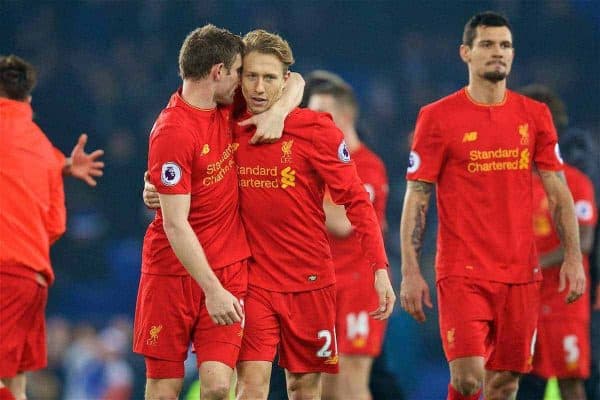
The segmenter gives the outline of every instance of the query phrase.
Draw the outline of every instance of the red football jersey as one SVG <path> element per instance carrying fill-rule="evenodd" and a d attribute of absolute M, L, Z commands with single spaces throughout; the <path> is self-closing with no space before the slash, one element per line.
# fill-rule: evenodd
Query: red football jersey
<path fill-rule="evenodd" d="M 377 155 L 362 144 L 356 151 L 350 153 L 355 164 L 359 176 L 371 200 L 379 222 L 380 229 L 386 227 L 385 215 L 388 193 L 388 180 L 385 165 Z M 334 261 L 336 276 L 338 287 L 361 278 L 361 271 L 370 270 L 368 263 L 364 256 L 356 229 L 346 238 L 339 238 L 330 234 L 329 238 L 332 256 Z"/>
<path fill-rule="evenodd" d="M 495 105 L 478 104 L 470 98 L 465 88 L 421 109 L 417 122 L 407 175 L 407 180 L 420 180 L 436 183 L 439 226 L 437 244 L 436 269 L 438 281 L 447 276 L 466 276 L 485 280 L 509 283 L 523 283 L 541 279 L 541 272 L 538 266 L 532 224 L 532 168 L 534 163 L 539 170 L 561 170 L 562 166 L 557 141 L 557 137 L 548 108 L 543 104 L 508 90 L 502 103 Z"/>
<path fill-rule="evenodd" d="M 282 138 L 276 143 L 257 146 L 247 144 L 255 128 L 234 127 L 234 143 L 240 143 L 236 155 L 240 184 L 241 212 L 252 253 L 249 263 L 249 284 L 279 292 L 305 291 L 325 287 L 335 282 L 335 276 L 325 224 L 325 217 L 322 204 L 326 184 L 329 189 L 334 202 L 346 205 L 348 217 L 361 236 L 363 248 L 371 270 L 386 267 L 387 262 L 380 230 L 375 213 L 343 140 L 343 135 L 335 125 L 329 115 L 305 109 L 295 109 L 286 119 Z"/>
<path fill-rule="evenodd" d="M 239 214 L 239 196 L 234 157 L 237 146 L 233 144 L 229 122 L 231 111 L 229 107 L 218 107 L 206 110 L 196 108 L 184 102 L 179 90 L 171 98 L 169 103 L 159 116 L 150 134 L 148 167 L 150 178 L 160 194 L 191 194 L 189 221 L 201 244 L 212 268 L 218 269 L 249 257 L 250 253 L 245 234 Z M 171 275 L 186 275 L 186 271 L 173 252 L 163 228 L 162 212 L 158 208 L 155 218 L 147 230 L 144 240 L 142 270 L 147 273 Z"/>
<path fill-rule="evenodd" d="M 543 276 L 540 318 L 562 318 L 567 317 L 571 319 L 590 320 L 590 310 L 589 259 L 587 254 L 583 254 L 583 263 L 588 279 L 587 287 L 583 297 L 573 304 L 565 304 L 566 292 L 558 293 L 560 264 L 542 269 Z M 536 175 L 534 181 L 534 203 L 533 226 L 536 239 L 536 246 L 539 253 L 548 253 L 561 247 L 560 240 L 554 228 L 547 198 L 540 178 Z M 568 185 L 574 199 L 576 215 L 580 225 L 588 225 L 595 226 L 598 218 L 593 185 L 591 181 L 584 173 L 569 165 L 565 165 L 565 174 Z"/>

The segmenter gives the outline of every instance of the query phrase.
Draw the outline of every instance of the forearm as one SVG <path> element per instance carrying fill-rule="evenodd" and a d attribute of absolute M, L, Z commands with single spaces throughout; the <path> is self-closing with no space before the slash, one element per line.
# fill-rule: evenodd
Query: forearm
<path fill-rule="evenodd" d="M 172 248 L 178 259 L 190 274 L 202 288 L 206 292 L 221 284 L 212 270 L 200 243 L 189 223 L 186 221 L 179 223 L 164 224 L 165 232 Z"/>
<path fill-rule="evenodd" d="M 416 181 L 408 181 L 407 188 L 402 213 L 400 231 L 402 260 L 401 270 L 403 275 L 415 272 L 419 272 L 419 259 L 423 243 L 426 224 L 426 217 L 433 184 Z"/>
<path fill-rule="evenodd" d="M 540 170 L 539 172 L 548 198 L 555 228 L 564 249 L 564 256 L 565 260 L 581 263 L 581 253 L 577 221 L 572 197 L 566 183 L 566 180 L 562 172 Z"/>
<path fill-rule="evenodd" d="M 557 232 L 560 238 L 564 252 L 564 259 L 571 259 L 579 262 L 581 259 L 581 247 L 579 237 L 577 220 L 575 214 L 573 201 L 569 193 L 561 194 L 562 195 L 557 197 L 553 212 L 553 218 Z"/>
<path fill-rule="evenodd" d="M 282 94 L 278 101 L 273 105 L 272 110 L 283 115 L 287 115 L 301 103 L 304 90 L 305 82 L 300 74 L 293 72 L 291 72 Z"/>
<path fill-rule="evenodd" d="M 351 222 L 348 219 L 344 207 L 328 201 L 326 201 L 323 208 L 324 208 L 326 219 L 325 223 L 328 231 L 331 235 L 340 238 L 348 237 L 352 233 L 353 229 Z"/>

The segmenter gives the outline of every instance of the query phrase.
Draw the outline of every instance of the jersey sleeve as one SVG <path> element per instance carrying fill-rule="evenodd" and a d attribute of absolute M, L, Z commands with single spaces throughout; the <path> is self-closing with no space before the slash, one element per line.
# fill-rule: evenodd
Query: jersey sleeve
<path fill-rule="evenodd" d="M 156 187 L 159 194 L 187 194 L 191 193 L 191 173 L 194 159 L 195 141 L 192 132 L 176 124 L 166 124 L 155 127 L 151 135 L 149 149 L 148 164 L 148 168 L 150 175 L 150 180 Z"/>
<path fill-rule="evenodd" d="M 415 128 L 414 137 L 409 159 L 406 176 L 407 180 L 420 180 L 433 183 L 437 181 L 445 156 L 445 144 L 441 130 L 436 120 L 432 115 L 431 109 L 427 108 L 422 108 L 419 113 Z"/>
<path fill-rule="evenodd" d="M 46 215 L 45 222 L 46 231 L 48 235 L 50 244 L 52 244 L 62 236 L 66 229 L 66 212 L 64 188 L 62 172 L 64 164 L 64 157 L 60 151 L 54 148 L 54 161 L 52 166 L 48 169 L 49 195 L 49 207 Z"/>
<path fill-rule="evenodd" d="M 534 161 L 538 169 L 541 170 L 558 171 L 563 169 L 563 161 L 560 155 L 560 152 L 557 135 L 550 112 L 547 106 L 543 103 L 543 107 L 538 115 L 536 123 L 536 135 Z"/>
<path fill-rule="evenodd" d="M 343 139 L 343 134 L 334 124 L 330 117 L 326 115 L 319 115 L 315 132 L 312 139 L 315 152 L 311 158 L 311 163 L 328 187 L 331 198 L 337 204 L 345 205 L 346 214 L 359 236 L 364 253 L 374 271 L 388 266 L 388 262 L 381 233 L 375 212 L 369 197 L 357 173 L 355 165 L 350 158 L 350 154 Z"/>
<path fill-rule="evenodd" d="M 568 176 L 568 185 L 573 197 L 576 216 L 580 225 L 586 225 L 595 226 L 598 220 L 597 209 L 594 191 L 594 188 L 591 181 L 584 175 L 574 175 L 572 176 Z"/>

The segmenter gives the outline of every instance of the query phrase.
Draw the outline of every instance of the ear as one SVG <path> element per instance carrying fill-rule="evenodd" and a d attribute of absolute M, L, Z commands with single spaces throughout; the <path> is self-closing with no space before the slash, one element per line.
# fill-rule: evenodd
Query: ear
<path fill-rule="evenodd" d="M 28 98 L 26 99 L 27 103 L 31 104 L 32 98 L 32 96 L 30 95 L 26 97 Z"/>
<path fill-rule="evenodd" d="M 464 62 L 468 64 L 470 62 L 471 58 L 470 53 L 471 55 L 471 49 L 469 46 L 462 44 L 459 49 L 459 53 L 461 58 L 463 61 Z"/>
<path fill-rule="evenodd" d="M 220 63 L 212 66 L 210 76 L 216 81 L 220 81 L 225 72 L 225 68 L 224 63 Z"/>

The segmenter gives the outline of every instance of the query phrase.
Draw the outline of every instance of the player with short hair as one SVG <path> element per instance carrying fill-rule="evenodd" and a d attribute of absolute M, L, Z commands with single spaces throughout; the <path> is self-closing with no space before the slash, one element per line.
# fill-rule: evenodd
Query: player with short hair
<path fill-rule="evenodd" d="M 0 229 L 0 322 L 0 400 L 26 399 L 26 372 L 44 368 L 47 364 L 45 312 L 49 286 L 53 283 L 54 277 L 49 254 L 50 247 L 66 230 L 66 214 L 62 175 L 70 175 L 81 179 L 94 186 L 96 177 L 102 175 L 103 162 L 97 160 L 102 154 L 101 149 L 87 155 L 84 150 L 87 135 L 81 135 L 69 159 L 55 148 L 32 118 L 31 95 L 37 80 L 37 73 L 31 64 L 17 56 L 0 56 L 0 131 L 3 135 L 3 144 L 0 150 Z"/>
<path fill-rule="evenodd" d="M 378 299 L 375 292 L 365 293 L 363 289 L 373 284 L 368 261 L 363 255 L 360 244 L 360 239 L 346 215 L 344 207 L 334 204 L 330 197 L 326 196 L 324 207 L 332 256 L 335 265 L 336 281 L 336 331 L 338 339 L 339 365 L 339 375 L 325 374 L 323 378 L 323 399 L 349 399 L 364 400 L 371 399 L 369 388 L 370 373 L 374 358 L 380 354 L 383 343 L 386 321 L 378 320 L 369 315 L 369 311 L 377 307 Z M 359 109 L 357 100 L 351 87 L 337 75 L 319 70 L 319 76 L 330 78 L 312 86 L 307 106 L 316 111 L 330 113 L 337 127 L 341 130 L 360 177 L 374 207 L 382 232 L 386 230 L 385 210 L 388 192 L 388 184 L 385 166 L 380 158 L 362 143 L 356 129 Z"/>
<path fill-rule="evenodd" d="M 147 374 L 146 399 L 177 399 L 182 388 L 184 373 L 184 362 L 191 342 L 196 352 L 202 386 L 201 399 L 224 399 L 228 397 L 231 374 L 237 361 L 243 330 L 243 298 L 246 292 L 247 276 L 246 260 L 250 254 L 244 230 L 238 212 L 238 188 L 234 155 L 238 146 L 232 143 L 230 119 L 234 96 L 238 88 L 243 42 L 239 36 L 210 24 L 192 31 L 183 42 L 179 56 L 179 64 L 183 85 L 171 98 L 167 106 L 158 117 L 150 135 L 148 169 L 151 181 L 156 184 L 161 207 L 146 232 L 142 260 L 142 272 L 136 308 L 134 343 L 134 351 L 145 356 Z M 248 121 L 260 125 L 253 142 L 281 135 L 280 127 L 287 112 L 298 104 L 301 90 L 296 80 L 295 92 L 285 94 L 267 118 Z"/>
<path fill-rule="evenodd" d="M 533 224 L 543 277 L 537 339 L 531 374 L 547 380 L 557 376 L 561 397 L 565 400 L 585 399 L 584 381 L 590 374 L 590 287 L 587 288 L 581 300 L 571 305 L 565 303 L 562 296 L 558 291 L 558 276 L 565 253 L 551 220 L 551 211 L 540 180 L 537 175 L 534 179 L 533 203 L 534 207 Z M 565 162 L 564 166 L 567 183 L 574 200 L 584 265 L 586 275 L 589 280 L 589 255 L 593 247 L 594 231 L 598 216 L 592 181 L 580 170 Z M 519 90 L 522 94 L 548 105 L 560 135 L 561 131 L 560 127 L 566 128 L 568 119 L 564 103 L 553 91 L 543 85 L 530 85 Z M 525 394 L 520 391 L 519 397 Z"/>
<path fill-rule="evenodd" d="M 537 168 L 553 211 L 553 218 L 566 253 L 559 274 L 561 291 L 568 285 L 567 302 L 572 302 L 583 296 L 586 280 L 583 268 L 573 202 L 564 178 L 556 134 L 548 107 L 507 89 L 506 84 L 514 56 L 513 40 L 509 21 L 493 11 L 474 15 L 466 24 L 459 54 L 470 70 L 468 86 L 421 109 L 417 122 L 407 175 L 408 182 L 401 222 L 402 278 L 401 306 L 418 321 L 425 321 L 423 303 L 431 308 L 429 289 L 421 274 L 418 259 L 423 239 L 426 212 L 434 183 L 436 187 L 439 222 L 436 267 L 440 328 L 444 350 L 450 366 L 451 379 L 447 399 L 478 399 L 482 388 L 486 399 L 512 399 L 517 391 L 519 375 L 530 371 L 538 317 L 540 269 L 537 260 L 532 223 L 532 168 Z"/>
<path fill-rule="evenodd" d="M 251 129 L 234 127 L 234 143 L 240 143 L 236 155 L 240 187 L 240 210 L 253 256 L 249 261 L 249 282 L 245 305 L 247 318 L 238 368 L 238 399 L 267 399 L 271 366 L 275 354 L 279 349 L 279 362 L 286 370 L 288 396 L 292 399 L 320 398 L 320 372 L 338 372 L 338 361 L 335 324 L 335 272 L 324 221 L 323 200 L 326 184 L 335 203 L 346 205 L 349 220 L 354 224 L 370 269 L 368 273 L 374 273 L 378 301 L 372 314 L 377 319 L 386 319 L 392 311 L 395 298 L 387 272 L 387 260 L 376 215 L 358 175 L 342 134 L 328 115 L 304 109 L 296 109 L 286 118 L 283 136 L 279 142 L 251 148 L 245 139 L 253 134 Z M 242 119 L 265 112 L 279 98 L 289 76 L 289 67 L 294 61 L 290 45 L 279 36 L 262 30 L 255 30 L 244 36 L 245 50 L 243 61 L 242 90 L 249 110 L 236 117 Z"/>

